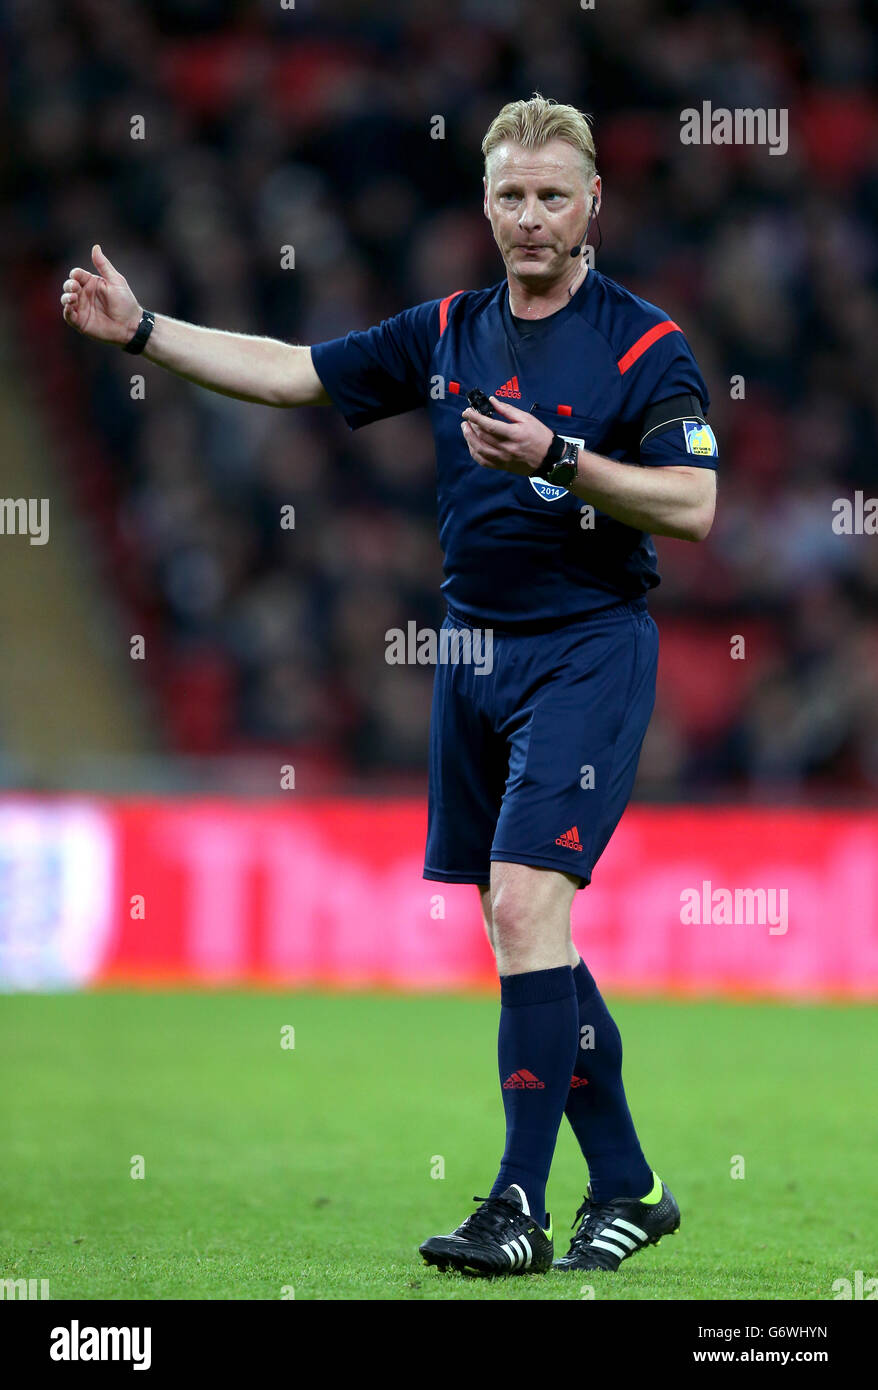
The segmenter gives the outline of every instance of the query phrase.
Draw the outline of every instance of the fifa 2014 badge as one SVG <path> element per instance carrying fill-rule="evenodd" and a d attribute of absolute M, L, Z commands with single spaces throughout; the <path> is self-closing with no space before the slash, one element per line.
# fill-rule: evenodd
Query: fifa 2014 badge
<path fill-rule="evenodd" d="M 717 456 L 718 452 L 716 439 L 710 426 L 700 421 L 684 421 L 683 426 L 687 452 L 697 456 Z"/>
<path fill-rule="evenodd" d="M 556 501 L 563 496 L 567 495 L 568 490 L 560 486 L 551 484 L 540 478 L 529 478 L 531 486 L 538 495 L 544 500 L 550 502 Z"/>
<path fill-rule="evenodd" d="M 541 478 L 529 478 L 532 489 L 545 501 L 553 502 L 564 496 L 568 496 L 568 489 L 551 483 Z M 562 434 L 561 438 L 576 445 L 581 448 L 585 448 L 585 439 Z"/>

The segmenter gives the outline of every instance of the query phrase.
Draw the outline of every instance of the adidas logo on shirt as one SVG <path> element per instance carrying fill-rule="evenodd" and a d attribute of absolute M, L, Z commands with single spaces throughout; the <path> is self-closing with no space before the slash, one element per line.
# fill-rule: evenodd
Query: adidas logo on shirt
<path fill-rule="evenodd" d="M 517 399 L 521 399 L 522 394 L 520 390 L 517 376 L 513 376 L 502 386 L 495 391 L 494 396 Z"/>

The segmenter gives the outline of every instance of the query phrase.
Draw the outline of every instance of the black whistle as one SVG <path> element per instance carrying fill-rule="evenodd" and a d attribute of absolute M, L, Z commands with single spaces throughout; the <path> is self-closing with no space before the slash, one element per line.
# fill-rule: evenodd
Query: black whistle
<path fill-rule="evenodd" d="M 478 387 L 467 392 L 467 399 L 471 408 L 484 415 L 489 417 L 496 418 L 496 412 L 490 401 L 489 397 L 482 391 Z"/>

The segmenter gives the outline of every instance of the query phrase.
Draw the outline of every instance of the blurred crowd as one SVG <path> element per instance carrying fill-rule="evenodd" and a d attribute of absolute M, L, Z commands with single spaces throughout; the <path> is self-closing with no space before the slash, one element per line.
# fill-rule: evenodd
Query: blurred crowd
<path fill-rule="evenodd" d="M 594 9 L 544 0 L 296 0 L 295 7 L 227 0 L 9 0 L 0 17 L 5 103 L 3 250 L 24 356 L 38 390 L 41 371 L 73 388 L 62 433 L 80 438 L 70 457 L 74 486 L 105 579 L 160 657 L 149 664 L 154 709 L 168 750 L 213 753 L 274 749 L 322 760 L 326 787 L 359 777 L 419 778 L 426 764 L 431 670 L 385 664 L 385 631 L 410 622 L 437 627 L 442 619 L 431 434 L 421 411 L 351 433 L 333 410 L 273 411 L 206 393 L 123 354 L 82 340 L 62 324 L 56 299 L 70 265 L 87 265 L 96 240 L 148 307 L 206 325 L 312 344 L 453 290 L 496 283 L 504 273 L 481 209 L 481 136 L 503 102 L 538 90 L 591 113 L 604 189 L 598 269 L 665 309 L 685 330 L 713 395 L 710 416 L 722 455 L 717 523 L 706 544 L 658 541 L 663 583 L 651 600 L 663 639 L 659 702 L 641 765 L 640 794 L 659 797 L 866 795 L 878 789 L 878 536 L 833 530 L 835 500 L 878 495 L 878 38 L 866 3 L 597 0 Z M 682 145 L 679 113 L 705 100 L 717 107 L 788 108 L 790 151 L 774 157 L 765 146 Z M 145 399 L 131 399 L 132 371 L 145 373 Z M 280 507 L 295 507 L 295 529 L 280 528 Z M 282 266 L 282 247 L 294 247 L 294 270 Z"/>

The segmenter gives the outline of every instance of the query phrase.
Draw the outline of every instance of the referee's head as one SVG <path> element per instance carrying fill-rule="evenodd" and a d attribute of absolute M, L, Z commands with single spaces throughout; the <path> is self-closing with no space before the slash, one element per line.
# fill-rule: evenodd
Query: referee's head
<path fill-rule="evenodd" d="M 602 182 L 596 171 L 596 153 L 588 116 L 571 106 L 559 104 L 536 93 L 529 99 L 507 103 L 493 120 L 481 144 L 485 160 L 484 209 L 508 272 L 525 287 L 540 291 L 571 278 L 580 265 L 570 257 L 571 249 L 584 241 L 591 214 L 598 210 Z"/>

